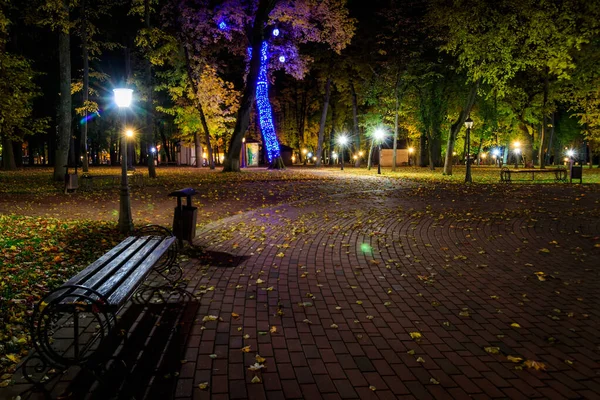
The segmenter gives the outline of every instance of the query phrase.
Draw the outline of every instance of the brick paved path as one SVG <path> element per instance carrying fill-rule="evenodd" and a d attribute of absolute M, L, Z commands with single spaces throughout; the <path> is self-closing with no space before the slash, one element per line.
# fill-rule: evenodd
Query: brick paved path
<path fill-rule="evenodd" d="M 182 258 L 190 289 L 198 296 L 199 302 L 183 309 L 160 309 L 135 324 L 148 329 L 150 339 L 145 340 L 143 330 L 133 342 L 145 343 L 135 367 L 129 380 L 137 398 L 236 399 L 443 398 L 600 398 L 600 336 L 599 321 L 600 221 L 598 188 L 560 185 L 534 186 L 443 186 L 364 177 L 324 183 L 291 183 L 294 193 L 310 192 L 291 204 L 249 212 L 212 223 L 197 234 L 196 248 Z M 257 353 L 263 358 L 256 373 L 247 369 L 257 362 Z"/>
<path fill-rule="evenodd" d="M 197 318 L 175 394 L 177 398 L 445 398 L 600 398 L 600 347 L 598 278 L 600 249 L 594 247 L 600 233 L 600 220 L 591 200 L 589 213 L 566 202 L 564 198 L 547 197 L 542 207 L 532 206 L 532 197 L 517 195 L 513 202 L 498 192 L 496 200 L 477 198 L 467 208 L 460 191 L 428 188 L 427 198 L 440 198 L 427 204 L 412 187 L 391 183 L 396 189 L 340 194 L 248 213 L 209 225 L 200 233 L 196 244 L 207 250 L 248 257 L 235 267 L 203 267 L 191 259 L 187 265 L 191 282 L 202 294 Z M 267 360 L 259 373 L 248 370 L 258 354 Z M 220 317 L 218 321 L 200 323 L 207 314 Z M 209 382 L 206 390 L 197 388 L 201 382 Z M 251 346 L 247 354 L 240 350 L 245 346 Z M 262 382 L 250 383 L 256 375 Z M 516 191 L 546 190 L 520 188 Z"/>

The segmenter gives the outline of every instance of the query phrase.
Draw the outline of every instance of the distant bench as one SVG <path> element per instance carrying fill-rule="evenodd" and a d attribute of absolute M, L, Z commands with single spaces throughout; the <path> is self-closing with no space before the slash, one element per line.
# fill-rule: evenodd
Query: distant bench
<path fill-rule="evenodd" d="M 557 168 L 535 169 L 531 168 L 517 169 L 512 169 L 505 167 L 503 167 L 500 172 L 500 182 L 511 182 L 514 180 L 530 180 L 526 178 L 530 177 L 532 181 L 535 180 L 535 174 L 553 174 L 553 180 L 559 182 L 567 182 L 567 170 L 564 168 Z M 522 175 L 525 179 L 513 179 L 513 174 Z"/>
<path fill-rule="evenodd" d="M 80 183 L 83 190 L 89 190 L 98 189 L 104 187 L 116 187 L 120 185 L 121 181 L 121 175 L 94 175 L 87 173 L 81 175 Z M 130 186 L 143 187 L 144 185 L 143 175 L 141 172 L 131 171 L 127 173 Z"/>

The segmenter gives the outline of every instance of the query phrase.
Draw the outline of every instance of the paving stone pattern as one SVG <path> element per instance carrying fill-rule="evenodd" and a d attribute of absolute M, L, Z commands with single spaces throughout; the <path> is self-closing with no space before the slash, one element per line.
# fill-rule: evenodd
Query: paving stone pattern
<path fill-rule="evenodd" d="M 454 185 L 418 184 L 382 178 L 348 178 L 316 185 L 304 182 L 294 187 L 296 193 L 312 192 L 289 204 L 251 211 L 211 223 L 199 232 L 194 246 L 181 257 L 189 289 L 199 300 L 181 309 L 155 309 L 136 318 L 130 339 L 128 359 L 136 360 L 120 394 L 152 399 L 321 399 L 387 398 L 418 399 L 527 399 L 600 398 L 600 335 L 599 322 L 600 221 L 598 188 L 561 185 L 476 185 L 467 189 Z M 248 369 L 257 362 L 257 354 L 265 360 L 257 373 Z M 71 378 L 67 373 L 58 384 L 68 387 Z"/>
<path fill-rule="evenodd" d="M 600 224 L 597 213 L 566 213 L 562 199 L 548 200 L 541 209 L 527 204 L 479 201 L 479 207 L 447 207 L 452 200 L 428 204 L 420 198 L 407 196 L 406 187 L 387 190 L 340 194 L 242 214 L 207 226 L 198 236 L 195 244 L 208 251 L 247 257 L 236 266 L 209 267 L 191 259 L 186 264 L 190 284 L 202 299 L 187 350 L 197 361 L 180 376 L 176 398 L 418 398 L 600 398 L 600 346 L 598 279 L 600 251 L 597 247 Z M 265 368 L 257 373 L 247 370 L 258 354 L 265 359 Z M 218 316 L 220 320 L 201 323 L 206 315 Z M 458 195 L 453 190 L 440 197 Z M 207 381 L 205 391 L 197 385 Z M 261 383 L 251 383 L 256 375 Z M 240 349 L 250 346 L 248 354 Z"/>

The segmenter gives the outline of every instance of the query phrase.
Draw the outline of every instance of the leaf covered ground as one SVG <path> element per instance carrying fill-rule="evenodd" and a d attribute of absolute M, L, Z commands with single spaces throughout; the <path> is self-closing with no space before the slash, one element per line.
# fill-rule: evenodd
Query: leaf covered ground
<path fill-rule="evenodd" d="M 440 221 L 458 218 L 460 224 L 485 220 L 484 213 L 502 211 L 503 218 L 535 220 L 537 214 L 568 220 L 598 218 L 600 186 L 595 184 L 573 185 L 561 183 L 516 183 L 509 185 L 499 183 L 499 170 L 492 168 L 475 169 L 473 173 L 475 185 L 463 186 L 464 168 L 457 168 L 453 177 L 445 177 L 438 171 L 416 168 L 401 168 L 394 173 L 384 168 L 384 176 L 378 176 L 375 170 L 355 169 L 351 167 L 342 172 L 335 168 L 294 168 L 284 171 L 246 170 L 239 174 L 225 174 L 204 169 L 182 168 L 158 169 L 159 177 L 155 180 L 145 179 L 145 187 L 132 189 L 132 208 L 135 225 L 150 223 L 170 225 L 175 201 L 167 196 L 170 191 L 191 186 L 199 191 L 193 202 L 199 207 L 198 224 L 200 228 L 209 223 L 251 210 L 267 209 L 281 204 L 314 205 L 328 199 L 332 218 L 346 217 L 331 198 L 347 198 L 349 193 L 354 200 L 369 197 L 369 202 L 360 204 L 368 224 L 377 219 L 378 212 L 364 209 L 364 204 L 382 206 L 375 193 L 384 199 L 389 190 L 400 194 L 407 206 L 398 212 L 414 218 L 414 229 L 420 229 L 419 217 L 426 216 Z M 107 187 L 66 195 L 49 179 L 50 169 L 39 168 L 12 172 L 0 172 L 0 283 L 0 365 L 3 382 L 9 382 L 9 374 L 30 346 L 27 323 L 28 310 L 44 293 L 63 282 L 117 243 L 122 238 L 116 230 L 118 214 L 118 187 Z M 252 228 L 254 221 L 240 221 L 235 232 L 246 232 L 247 237 L 266 238 L 265 232 Z M 302 221 L 318 217 L 310 213 L 285 229 L 297 236 L 311 233 Z M 438 277 L 424 270 L 418 274 L 420 284 L 434 284 Z M 600 182 L 600 171 L 584 169 L 584 182 Z M 285 243 L 276 249 L 275 259 L 286 259 L 290 245 Z M 92 168 L 92 174 L 118 174 L 118 168 Z M 533 271 L 530 278 L 543 282 L 551 272 Z M 226 242 L 232 237 L 230 232 L 215 231 L 219 241 Z M 556 246 L 549 243 L 539 249 L 541 255 L 545 250 L 554 254 Z M 368 235 L 378 240 L 384 237 L 375 230 Z M 328 212 L 319 213 L 318 219 L 328 221 Z M 234 242 L 227 251 L 235 251 L 242 243 Z M 339 231 L 341 227 L 333 224 L 326 233 Z M 463 255 L 451 249 L 459 263 Z M 373 259 L 372 268 L 380 268 Z M 596 240 L 593 233 L 588 240 Z"/>

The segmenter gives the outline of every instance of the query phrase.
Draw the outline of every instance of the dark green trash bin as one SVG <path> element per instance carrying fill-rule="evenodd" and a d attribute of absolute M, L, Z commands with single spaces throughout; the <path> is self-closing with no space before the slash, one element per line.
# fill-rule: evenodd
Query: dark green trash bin
<path fill-rule="evenodd" d="M 571 165 L 570 170 L 570 183 L 572 183 L 573 179 L 579 179 L 581 184 L 582 182 L 582 176 L 583 166 L 581 165 Z"/>
<path fill-rule="evenodd" d="M 177 206 L 174 210 L 173 227 L 173 233 L 178 239 L 180 246 L 183 246 L 183 241 L 186 240 L 191 244 L 196 235 L 197 213 L 197 207 L 193 207 L 192 204 L 191 197 L 197 194 L 196 190 L 192 188 L 185 188 L 171 193 L 167 196 L 173 197 L 177 197 Z M 182 198 L 187 197 L 187 204 L 182 206 Z"/>

